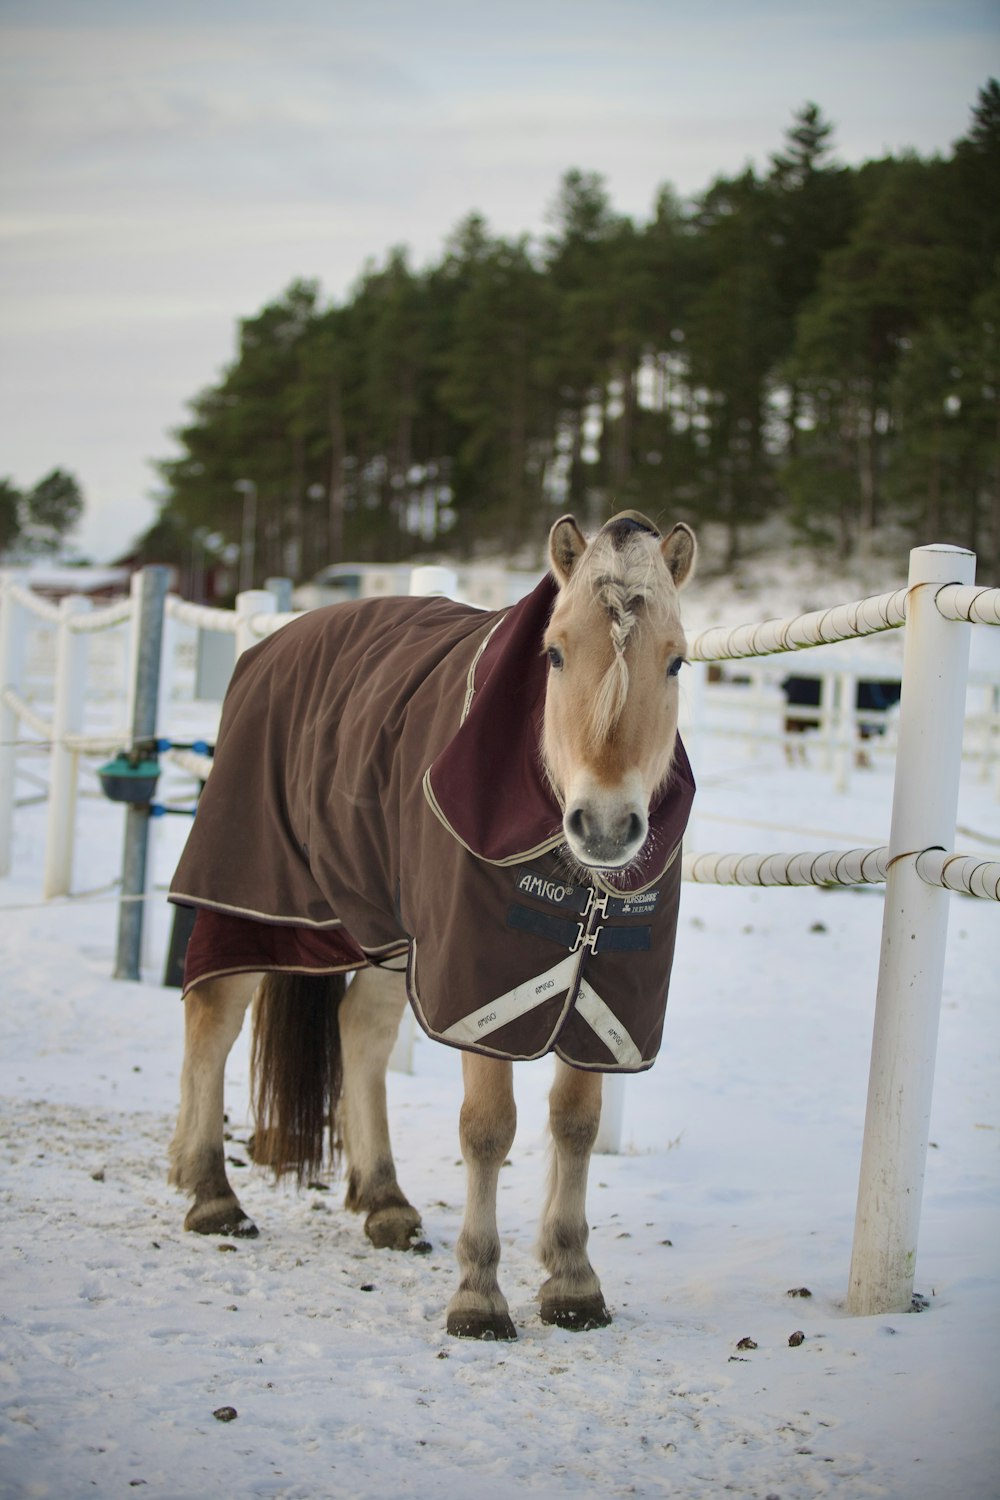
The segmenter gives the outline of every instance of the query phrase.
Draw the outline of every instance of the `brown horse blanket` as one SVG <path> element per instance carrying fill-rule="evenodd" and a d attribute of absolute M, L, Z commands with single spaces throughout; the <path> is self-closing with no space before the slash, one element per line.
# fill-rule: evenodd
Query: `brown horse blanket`
<path fill-rule="evenodd" d="M 514 608 L 489 614 L 448 600 L 396 598 L 330 606 L 299 617 L 240 656 L 225 702 L 213 766 L 171 888 L 171 900 L 199 908 L 185 966 L 185 989 L 211 975 L 262 970 L 332 973 L 376 963 L 406 964 L 408 993 L 416 1016 L 428 1034 L 451 1045 L 505 1058 L 529 1059 L 553 1050 L 577 1067 L 638 1072 L 651 1064 L 659 1048 L 676 930 L 682 837 L 695 787 L 680 741 L 668 787 L 651 814 L 646 853 L 618 887 L 569 875 L 560 858 L 562 814 L 541 765 L 539 746 L 547 667 L 540 646 L 557 591 L 549 576 Z"/>

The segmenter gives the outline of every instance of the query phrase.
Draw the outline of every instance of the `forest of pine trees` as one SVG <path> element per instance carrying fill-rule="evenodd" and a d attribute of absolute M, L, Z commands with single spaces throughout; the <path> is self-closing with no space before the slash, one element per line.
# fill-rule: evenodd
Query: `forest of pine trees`
<path fill-rule="evenodd" d="M 415 270 L 404 247 L 366 269 L 344 305 L 330 305 L 315 282 L 296 281 L 274 302 L 240 323 L 238 353 L 221 380 L 190 402 L 191 420 L 176 434 L 181 454 L 159 465 L 165 489 L 159 518 L 143 541 L 147 556 L 182 558 L 206 528 L 219 546 L 241 542 L 248 480 L 253 485 L 256 574 L 308 576 L 329 561 L 408 558 L 425 550 L 522 556 L 559 512 L 572 509 L 585 524 L 630 505 L 659 518 L 715 524 L 727 565 L 737 562 L 757 523 L 779 517 L 805 545 L 848 559 L 889 529 L 909 544 L 938 539 L 975 548 L 992 578 L 1000 576 L 1000 85 L 991 80 L 980 92 L 968 132 L 946 158 L 890 157 L 849 169 L 837 164 L 832 127 L 812 103 L 800 110 L 766 170 L 716 180 L 690 204 L 663 188 L 648 224 L 616 214 L 599 175 L 573 170 L 558 187 L 545 240 L 499 238 L 476 213 L 456 227 L 438 264 Z"/>

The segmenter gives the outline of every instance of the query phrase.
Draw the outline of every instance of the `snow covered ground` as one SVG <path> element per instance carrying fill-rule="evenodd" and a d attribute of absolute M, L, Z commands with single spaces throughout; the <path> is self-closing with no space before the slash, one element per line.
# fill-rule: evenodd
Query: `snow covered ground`
<path fill-rule="evenodd" d="M 518 1070 L 519 1135 L 502 1180 L 503 1279 L 520 1337 L 512 1346 L 453 1342 L 443 1333 L 464 1190 L 457 1140 L 459 1057 L 418 1037 L 413 1075 L 390 1076 L 400 1180 L 422 1213 L 432 1252 L 420 1258 L 369 1249 L 336 1184 L 298 1194 L 246 1166 L 246 1050 L 233 1053 L 228 1093 L 234 1180 L 262 1232 L 256 1241 L 217 1241 L 183 1233 L 183 1203 L 164 1180 L 182 1045 L 178 992 L 160 986 L 170 915 L 159 892 L 148 909 L 149 959 L 142 984 L 112 982 L 117 906 L 106 892 L 120 868 L 122 813 L 95 797 L 81 802 L 74 891 L 96 896 L 40 903 L 43 807 L 18 810 L 14 874 L 0 883 L 4 983 L 0 1017 L 0 1495 L 201 1497 L 547 1496 L 810 1497 L 993 1500 L 1000 1492 L 1000 1091 L 1000 914 L 995 904 L 954 895 L 916 1286 L 928 1303 L 925 1313 L 852 1320 L 844 1312 L 864 1111 L 882 902 L 879 890 L 739 890 L 686 886 L 664 1047 L 655 1069 L 627 1083 L 623 1154 L 594 1159 L 589 1200 L 593 1256 L 616 1321 L 605 1331 L 575 1335 L 541 1325 L 534 1299 L 541 1277 L 531 1251 L 544 1178 L 547 1062 Z M 750 760 L 736 742 L 705 743 L 699 765 L 697 848 L 817 849 L 886 842 L 891 786 L 888 767 L 857 773 L 844 799 L 816 767 L 786 768 L 777 747 Z M 969 776 L 961 797 L 962 848 L 997 858 L 1000 808 L 989 787 Z M 187 825 L 179 817 L 158 823 L 155 882 L 165 884 Z"/>

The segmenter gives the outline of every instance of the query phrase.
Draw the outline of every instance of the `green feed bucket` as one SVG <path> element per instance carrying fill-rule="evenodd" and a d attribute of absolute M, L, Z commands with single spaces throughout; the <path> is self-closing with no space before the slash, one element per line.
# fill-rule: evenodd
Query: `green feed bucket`
<path fill-rule="evenodd" d="M 154 794 L 160 770 L 159 762 L 155 760 L 143 760 L 133 764 L 126 756 L 121 755 L 99 768 L 98 774 L 104 794 L 112 801 L 137 805 L 149 804 Z"/>

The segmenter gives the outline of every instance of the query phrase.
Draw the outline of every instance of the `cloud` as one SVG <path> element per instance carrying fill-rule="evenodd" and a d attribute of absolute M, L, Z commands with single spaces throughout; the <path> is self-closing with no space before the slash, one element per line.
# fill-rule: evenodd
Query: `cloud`
<path fill-rule="evenodd" d="M 944 150 L 964 130 L 977 87 L 996 64 L 996 17 L 987 0 L 848 0 L 834 9 L 774 0 L 717 0 L 709 9 L 663 0 L 507 0 L 502 9 L 456 0 L 285 0 L 279 21 L 269 0 L 172 0 L 168 8 L 127 0 L 0 0 L 0 359 L 5 369 L 6 464 L 26 483 L 58 462 L 78 470 L 94 510 L 149 488 L 145 458 L 164 452 L 184 405 L 230 355 L 234 325 L 301 275 L 318 277 L 329 296 L 344 297 L 367 258 L 406 242 L 419 265 L 435 257 L 455 223 L 476 208 L 502 233 L 540 232 L 563 171 L 574 165 L 604 174 L 615 209 L 643 219 L 665 181 L 687 194 L 706 188 L 715 174 L 767 163 L 797 105 L 814 99 L 836 124 L 841 156 L 852 161 L 888 149 Z M 103 447 L 86 434 L 115 430 Z"/>

